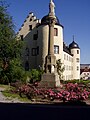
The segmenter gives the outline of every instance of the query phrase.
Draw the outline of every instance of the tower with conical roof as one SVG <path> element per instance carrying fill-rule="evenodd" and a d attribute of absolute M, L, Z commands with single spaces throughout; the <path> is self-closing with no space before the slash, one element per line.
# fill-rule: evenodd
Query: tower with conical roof
<path fill-rule="evenodd" d="M 75 42 L 74 38 L 73 41 L 69 46 L 71 53 L 73 56 L 73 64 L 72 62 L 73 66 L 72 64 L 73 68 L 73 79 L 80 79 L 80 50 L 79 45 Z"/>

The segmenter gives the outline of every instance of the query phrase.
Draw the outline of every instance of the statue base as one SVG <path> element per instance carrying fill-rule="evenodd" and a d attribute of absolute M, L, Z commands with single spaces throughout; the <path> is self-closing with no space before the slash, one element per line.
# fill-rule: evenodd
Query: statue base
<path fill-rule="evenodd" d="M 40 84 L 39 88 L 40 87 L 49 88 L 60 87 L 60 83 L 59 76 L 57 73 L 44 73 L 42 76 Z"/>

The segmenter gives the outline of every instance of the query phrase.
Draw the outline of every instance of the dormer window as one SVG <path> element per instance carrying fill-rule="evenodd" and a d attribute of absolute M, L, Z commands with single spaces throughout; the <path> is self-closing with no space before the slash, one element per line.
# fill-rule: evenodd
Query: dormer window
<path fill-rule="evenodd" d="M 32 30 L 32 25 L 29 25 L 29 30 Z"/>
<path fill-rule="evenodd" d="M 22 42 L 23 40 L 23 35 L 20 35 Z"/>
<path fill-rule="evenodd" d="M 30 18 L 30 21 L 32 21 L 32 18 Z"/>

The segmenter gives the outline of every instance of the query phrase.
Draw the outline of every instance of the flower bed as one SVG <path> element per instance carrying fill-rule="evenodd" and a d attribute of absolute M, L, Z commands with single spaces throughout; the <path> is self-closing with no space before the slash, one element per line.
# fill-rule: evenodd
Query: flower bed
<path fill-rule="evenodd" d="M 69 84 L 65 84 L 63 88 L 61 90 L 55 89 L 39 88 L 37 88 L 31 85 L 24 85 L 19 88 L 19 94 L 22 98 L 24 94 L 25 96 L 26 97 L 30 99 L 36 98 L 36 99 L 40 98 L 42 99 L 46 99 L 50 101 L 57 100 L 65 102 L 67 101 L 70 102 L 75 101 L 73 102 L 78 101 L 82 101 L 88 99 L 88 98 L 90 94 L 90 92 L 85 89 L 86 88 L 79 87 L 77 83 L 73 84 L 74 83 L 67 83 Z"/>

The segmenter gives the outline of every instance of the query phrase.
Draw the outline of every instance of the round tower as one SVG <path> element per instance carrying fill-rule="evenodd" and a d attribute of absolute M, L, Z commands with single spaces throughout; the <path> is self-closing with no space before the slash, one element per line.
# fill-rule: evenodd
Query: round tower
<path fill-rule="evenodd" d="M 73 68 L 72 73 L 73 75 L 73 79 L 80 79 L 80 49 L 78 45 L 74 40 L 69 46 L 72 56 L 73 54 L 72 66 Z"/>

